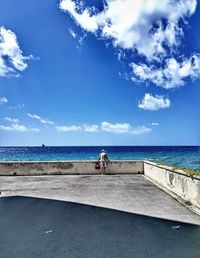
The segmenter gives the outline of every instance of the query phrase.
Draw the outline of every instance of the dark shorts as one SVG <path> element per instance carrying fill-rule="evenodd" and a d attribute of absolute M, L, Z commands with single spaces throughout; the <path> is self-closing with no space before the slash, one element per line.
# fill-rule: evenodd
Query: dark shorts
<path fill-rule="evenodd" d="M 100 164 L 101 168 L 106 168 L 107 164 L 106 161 L 101 161 Z"/>

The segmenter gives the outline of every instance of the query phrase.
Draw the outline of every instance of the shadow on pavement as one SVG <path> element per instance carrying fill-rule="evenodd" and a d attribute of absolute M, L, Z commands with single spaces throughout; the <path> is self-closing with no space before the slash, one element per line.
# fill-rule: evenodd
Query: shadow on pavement
<path fill-rule="evenodd" d="M 0 198 L 0 258 L 58 258 L 118 258 L 187 258 L 200 257 L 200 227 L 193 225 L 139 215 L 81 204 L 36 198 L 15 196 Z"/>

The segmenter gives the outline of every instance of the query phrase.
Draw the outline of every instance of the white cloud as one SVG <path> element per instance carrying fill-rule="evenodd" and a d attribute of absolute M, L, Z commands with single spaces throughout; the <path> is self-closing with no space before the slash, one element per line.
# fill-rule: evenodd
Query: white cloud
<path fill-rule="evenodd" d="M 16 124 L 17 123 L 19 123 L 19 119 L 15 118 L 5 117 L 4 119 L 8 121 Z"/>
<path fill-rule="evenodd" d="M 98 130 L 99 126 L 97 125 L 79 125 L 81 126 L 77 125 L 70 125 L 68 126 L 56 126 L 56 130 L 61 132 L 65 132 L 80 131 L 90 132 L 91 133 L 98 132 Z"/>
<path fill-rule="evenodd" d="M 84 125 L 83 128 L 84 131 L 87 132 L 98 132 L 99 128 L 99 126 L 97 125 Z"/>
<path fill-rule="evenodd" d="M 9 100 L 5 97 L 0 97 L 0 104 L 7 103 L 8 101 Z"/>
<path fill-rule="evenodd" d="M 71 28 L 68 30 L 71 35 L 74 39 L 78 36 L 76 34 Z"/>
<path fill-rule="evenodd" d="M 28 117 L 39 120 L 41 119 L 40 116 L 36 115 L 37 114 L 32 114 L 28 113 L 28 115 L 27 113 Z"/>
<path fill-rule="evenodd" d="M 80 126 L 72 125 L 70 126 L 56 126 L 56 130 L 60 132 L 67 132 L 78 131 L 82 130 L 82 127 Z"/>
<path fill-rule="evenodd" d="M 70 0 L 65 0 L 60 2 L 60 9 L 64 11 L 68 11 L 78 24 L 81 25 L 82 28 L 88 31 L 94 32 L 98 29 L 98 25 L 96 19 L 96 17 L 91 15 L 90 12 L 91 14 L 92 9 L 88 8 L 84 9 L 80 15 L 78 11 L 77 12 L 77 8 L 76 3 Z M 80 5 L 79 8 L 81 7 Z"/>
<path fill-rule="evenodd" d="M 156 122 L 152 122 L 152 124 L 150 125 L 154 126 L 158 126 L 160 124 Z"/>
<path fill-rule="evenodd" d="M 165 67 L 161 68 L 159 68 L 154 65 L 148 66 L 145 64 L 138 64 L 132 63 L 131 66 L 133 69 L 134 77 L 131 79 L 135 80 L 135 78 L 140 80 L 141 81 L 149 81 L 153 83 L 158 86 L 160 86 L 167 89 L 179 87 L 184 85 L 184 79 L 188 78 L 195 79 L 199 77 L 200 77 L 200 55 L 198 54 L 194 54 L 188 59 L 186 59 L 186 58 L 179 62 L 174 58 L 170 58 L 166 60 L 166 62 Z"/>
<path fill-rule="evenodd" d="M 101 130 L 107 132 L 119 134 L 124 134 L 128 133 L 129 134 L 133 134 L 135 135 L 147 133 L 151 131 L 151 129 L 144 126 L 134 127 L 132 126 L 128 123 L 115 123 L 115 124 L 104 121 L 104 122 L 101 123 Z"/>
<path fill-rule="evenodd" d="M 39 120 L 41 123 L 45 124 L 49 124 L 53 125 L 54 123 L 54 122 L 47 119 L 45 119 L 35 114 L 28 113 L 27 115 L 29 115 L 27 116 L 33 119 Z"/>
<path fill-rule="evenodd" d="M 81 132 L 85 132 L 94 133 L 102 131 L 111 133 L 124 134 L 128 133 L 129 134 L 135 134 L 133 135 L 143 134 L 151 131 L 151 129 L 144 126 L 142 126 L 134 127 L 127 123 L 118 123 L 114 124 L 107 122 L 104 121 L 99 125 L 94 124 L 90 125 L 75 125 L 61 126 L 57 126 L 55 127 L 57 131 L 62 132 L 74 132 L 78 131 Z"/>
<path fill-rule="evenodd" d="M 142 0 L 105 0 L 104 10 L 100 12 L 94 8 L 84 6 L 82 2 L 70 0 L 61 0 L 60 5 L 60 9 L 70 14 L 78 25 L 85 30 L 105 38 L 112 40 L 114 46 L 120 47 L 124 49 L 130 49 L 136 51 L 150 60 L 155 58 L 161 55 L 165 56 L 168 49 L 168 47 L 175 47 L 179 42 L 179 37 L 184 33 L 179 25 L 179 21 L 188 17 L 194 13 L 196 9 L 197 1 L 193 0 L 177 1 L 163 0 L 161 5 L 159 0 L 148 0 L 150 1 Z"/>
<path fill-rule="evenodd" d="M 152 95 L 148 93 L 146 93 L 142 101 L 138 104 L 138 107 L 145 110 L 156 111 L 160 109 L 167 108 L 171 107 L 170 106 L 170 100 L 168 98 L 164 98 L 163 96 L 156 95 L 155 97 Z"/>
<path fill-rule="evenodd" d="M 0 27 L 0 76 L 5 77 L 15 76 L 19 76 L 19 72 L 20 72 L 24 71 L 27 67 L 27 60 L 33 59 L 33 56 L 23 56 L 22 51 L 18 43 L 15 33 L 10 30 L 5 29 L 4 27 Z"/>
<path fill-rule="evenodd" d="M 12 124 L 11 126 L 0 125 L 0 130 L 4 131 L 19 132 L 37 132 L 41 131 L 37 128 L 27 128 L 26 126 L 15 123 L 16 124 Z"/>
<path fill-rule="evenodd" d="M 66 12 L 73 18 L 77 25 L 87 32 L 93 33 L 99 39 L 106 39 L 106 42 L 110 41 L 115 49 L 119 50 L 118 59 L 127 55 L 134 57 L 139 56 L 143 63 L 138 65 L 135 61 L 131 65 L 133 69 L 133 79 L 142 82 L 149 81 L 156 85 L 168 89 L 178 87 L 184 85 L 185 79 L 190 78 L 192 79 L 200 77 L 200 65 L 199 54 L 195 54 L 187 59 L 181 54 L 182 60 L 178 62 L 178 48 L 184 36 L 183 26 L 186 24 L 186 20 L 195 13 L 197 5 L 197 0 L 178 0 L 174 1 L 170 0 L 155 0 L 105 0 L 103 10 L 99 11 L 93 7 L 86 6 L 82 1 L 70 0 L 61 0 L 59 6 L 62 11 Z"/>

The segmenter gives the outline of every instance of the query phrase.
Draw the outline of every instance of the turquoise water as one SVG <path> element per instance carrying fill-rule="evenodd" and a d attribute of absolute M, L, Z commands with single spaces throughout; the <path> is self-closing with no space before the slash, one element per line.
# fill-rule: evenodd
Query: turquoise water
<path fill-rule="evenodd" d="M 91 147 L 0 147 L 0 161 L 40 161 L 63 160 L 96 160 L 103 147 L 106 150 L 111 160 L 144 160 L 144 159 L 167 164 L 174 166 L 178 166 L 200 170 L 200 146 L 108 146 L 100 147 L 95 146 Z"/>

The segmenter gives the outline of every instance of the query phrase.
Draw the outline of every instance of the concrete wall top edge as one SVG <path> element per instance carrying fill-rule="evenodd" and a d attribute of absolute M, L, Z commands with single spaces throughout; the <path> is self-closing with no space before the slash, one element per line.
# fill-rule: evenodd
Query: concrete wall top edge
<path fill-rule="evenodd" d="M 143 164 L 148 164 L 159 168 L 164 169 L 171 172 L 191 178 L 191 177 L 197 180 L 200 180 L 200 174 L 199 176 L 197 175 L 190 175 L 185 172 L 184 171 L 180 169 L 181 170 L 174 170 L 171 166 L 165 165 L 160 165 L 154 162 L 146 160 L 142 161 L 145 163 Z"/>
<path fill-rule="evenodd" d="M 11 164 L 15 163 L 13 164 L 26 163 L 34 163 L 32 164 L 39 163 L 94 163 L 98 161 L 96 160 L 53 160 L 51 161 L 1 161 L 0 164 Z M 143 162 L 143 160 L 110 160 L 111 163 L 130 163 L 139 162 Z"/>

